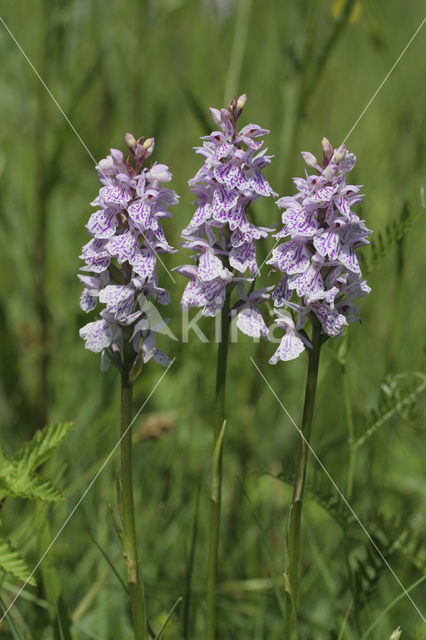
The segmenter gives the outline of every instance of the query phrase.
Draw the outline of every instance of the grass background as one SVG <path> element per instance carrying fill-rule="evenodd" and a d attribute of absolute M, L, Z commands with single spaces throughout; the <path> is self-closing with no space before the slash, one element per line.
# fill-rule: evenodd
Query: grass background
<path fill-rule="evenodd" d="M 423 18 L 423 2 L 400 3 L 258 0 L 137 0 L 101 2 L 97 0 L 3 1 L 1 15 L 85 143 L 84 148 L 4 27 L 0 25 L 1 72 L 0 77 L 0 268 L 0 373 L 1 443 L 12 453 L 45 422 L 76 420 L 75 429 L 47 467 L 66 499 L 50 508 L 17 500 L 6 500 L 1 513 L 1 529 L 33 566 L 118 439 L 119 387 L 116 371 L 99 372 L 99 357 L 86 351 L 77 331 L 87 320 L 79 308 L 78 254 L 88 238 L 85 227 L 98 186 L 93 159 L 104 157 L 111 146 L 121 148 L 125 131 L 156 138 L 155 159 L 170 165 L 181 201 L 165 225 L 172 244 L 179 246 L 180 232 L 194 212 L 186 180 L 195 173 L 201 160 L 191 151 L 209 126 L 208 106 L 224 106 L 234 93 L 248 93 L 242 124 L 256 122 L 272 131 L 266 142 L 275 159 L 267 171 L 268 180 L 280 195 L 292 192 L 291 176 L 304 172 L 300 149 L 318 153 L 323 134 L 337 146 L 345 137 Z M 365 187 L 362 215 L 376 234 L 400 219 L 405 205 L 418 214 L 404 238 L 372 259 L 368 279 L 373 293 L 362 302 L 362 324 L 350 327 L 346 372 L 355 427 L 375 422 L 370 412 L 384 406 L 382 385 L 388 375 L 425 370 L 424 210 L 426 75 L 425 32 L 421 31 L 346 143 L 359 159 L 352 179 Z M 295 429 L 249 360 L 251 354 L 295 421 L 300 421 L 306 363 L 303 359 L 273 368 L 267 364 L 273 345 L 256 345 L 242 336 L 230 351 L 222 535 L 220 553 L 219 638 L 276 639 L 283 635 L 284 532 L 292 489 L 276 476 L 292 472 L 297 442 Z M 163 340 L 164 349 L 177 360 L 148 403 L 142 420 L 175 425 L 160 439 L 135 444 L 135 473 L 138 538 L 145 576 L 150 623 L 157 632 L 177 597 L 184 597 L 162 637 L 202 639 L 204 617 L 203 598 L 208 530 L 212 397 L 215 373 L 215 344 L 203 344 L 193 337 L 188 344 Z M 318 496 L 307 499 L 304 515 L 303 575 L 301 593 L 301 639 L 363 638 L 372 623 L 378 622 L 370 637 L 386 639 L 399 623 L 405 638 L 426 639 L 425 625 L 406 597 L 385 612 L 402 591 L 391 575 L 343 506 L 333 507 L 332 488 L 312 459 L 308 479 Z M 10 613 L 25 638 L 62 638 L 49 617 L 45 584 L 54 584 L 73 620 L 72 638 L 131 638 L 126 595 L 93 538 L 123 577 L 124 568 L 107 504 L 115 504 L 116 458 L 107 466 L 46 558 L 38 589 L 27 588 Z M 424 404 L 421 399 L 393 412 L 358 450 L 352 505 L 407 588 L 421 578 L 426 567 L 423 515 L 426 502 L 425 473 Z M 345 490 L 349 448 L 341 362 L 332 346 L 323 351 L 312 445 L 339 487 Z M 163 371 L 150 362 L 135 389 L 135 410 L 146 400 Z M 179 300 L 185 282 L 177 275 L 175 284 L 162 269 L 161 282 L 172 290 L 171 329 L 180 336 Z M 254 205 L 257 224 L 270 225 L 279 221 L 278 209 L 269 201 Z M 1 597 L 8 602 L 18 585 L 3 575 L 0 584 Z M 165 258 L 168 269 L 189 259 L 187 250 Z M 420 607 L 426 600 L 425 582 L 411 592 Z M 392 390 L 388 403 L 397 408 L 399 391 Z M 14 638 L 8 625 L 2 626 L 2 638 Z M 212 339 L 211 321 L 200 324 Z"/>

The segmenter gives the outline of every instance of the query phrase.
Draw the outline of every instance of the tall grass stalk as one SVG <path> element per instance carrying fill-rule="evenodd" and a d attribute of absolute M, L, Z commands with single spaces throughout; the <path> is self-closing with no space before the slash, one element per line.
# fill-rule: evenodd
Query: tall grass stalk
<path fill-rule="evenodd" d="M 134 356 L 129 329 L 123 331 L 124 353 L 123 370 L 121 376 L 121 501 L 123 528 L 123 551 L 127 564 L 129 588 L 135 640 L 146 640 L 148 636 L 142 573 L 138 561 L 135 526 L 132 469 L 132 430 L 130 426 L 132 417 L 132 393 L 133 385 L 130 379 L 130 372 Z"/>
<path fill-rule="evenodd" d="M 38 323 L 39 339 L 37 365 L 38 370 L 37 409 L 37 427 L 42 429 L 48 422 L 49 402 L 50 398 L 49 375 L 51 357 L 50 348 L 50 315 L 47 297 L 47 281 L 48 271 L 47 267 L 48 247 L 48 202 L 52 187 L 48 174 L 48 165 L 46 143 L 46 139 L 49 122 L 48 102 L 49 97 L 41 82 L 38 87 L 37 114 L 37 134 L 35 138 L 36 168 L 34 179 L 33 207 L 34 213 L 34 239 L 33 250 L 35 306 L 35 310 Z M 40 66 L 40 71 L 43 78 L 48 77 L 47 71 L 49 63 L 49 40 L 51 40 L 51 29 L 46 0 L 42 6 L 42 26 L 43 32 L 41 40 L 42 44 Z"/>
<path fill-rule="evenodd" d="M 349 458 L 347 482 L 347 489 L 346 491 L 348 500 L 352 498 L 355 468 L 356 458 L 356 449 L 354 446 L 354 426 L 351 403 L 350 396 L 350 392 L 346 361 L 344 361 L 341 366 L 342 371 L 343 387 L 344 399 L 348 431 L 349 443 Z"/>
<path fill-rule="evenodd" d="M 252 0 L 239 0 L 237 13 L 235 30 L 230 59 L 226 82 L 223 102 L 225 105 L 232 95 L 239 95 L 239 82 L 247 40 Z"/>
<path fill-rule="evenodd" d="M 315 321 L 312 332 L 312 350 L 308 351 L 309 359 L 301 432 L 294 487 L 292 504 L 290 510 L 288 533 L 287 584 L 287 607 L 285 640 L 297 640 L 298 636 L 297 625 L 297 603 L 298 581 L 298 571 L 300 555 L 301 535 L 301 521 L 302 505 L 305 482 L 308 453 L 308 446 L 311 433 L 318 375 L 320 354 L 322 341 L 321 332 L 321 326 Z"/>
<path fill-rule="evenodd" d="M 230 321 L 229 315 L 230 311 L 230 291 L 228 290 L 222 310 L 221 323 L 221 332 L 218 351 L 215 404 L 215 418 L 211 502 L 210 528 L 209 539 L 206 605 L 207 609 L 206 622 L 206 640 L 216 640 L 216 600 L 218 553 L 220 526 L 222 478 L 222 468 L 223 448 L 220 443 L 223 436 L 223 428 L 225 417 L 225 401 L 226 379 Z M 217 454 L 217 461 L 214 460 Z"/>

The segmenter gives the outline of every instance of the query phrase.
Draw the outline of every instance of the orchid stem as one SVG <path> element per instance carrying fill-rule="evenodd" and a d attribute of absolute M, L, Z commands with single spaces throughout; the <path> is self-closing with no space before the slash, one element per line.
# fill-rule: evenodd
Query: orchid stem
<path fill-rule="evenodd" d="M 122 541 L 123 551 L 127 564 L 130 598 L 135 640 L 147 640 L 147 625 L 145 609 L 144 591 L 142 574 L 138 561 L 135 526 L 132 471 L 132 430 L 130 426 L 132 418 L 132 391 L 133 385 L 129 378 L 130 369 L 132 364 L 132 346 L 129 340 L 129 333 L 123 330 L 124 350 L 124 362 L 121 380 L 121 500 L 123 527 L 123 537 Z"/>
<path fill-rule="evenodd" d="M 305 393 L 305 397 L 299 448 L 292 503 L 290 510 L 288 533 L 287 583 L 286 587 L 287 597 L 287 611 L 285 640 L 297 640 L 298 636 L 297 623 L 297 607 L 298 573 L 301 539 L 301 524 L 302 504 L 305 482 L 308 453 L 308 448 L 312 425 L 318 375 L 320 353 L 322 341 L 321 332 L 321 327 L 317 321 L 313 324 L 312 341 L 313 348 L 309 353 L 309 361 Z"/>
<path fill-rule="evenodd" d="M 225 413 L 225 400 L 226 378 L 230 320 L 229 316 L 230 310 L 230 292 L 228 290 L 222 310 L 221 323 L 221 334 L 218 349 L 218 355 L 215 402 L 215 422 L 213 452 L 214 467 L 212 474 L 212 484 L 211 507 L 207 581 L 207 594 L 206 605 L 207 609 L 206 622 L 206 640 L 216 640 L 216 602 L 217 566 L 220 526 L 222 477 L 222 467 L 223 447 L 220 440 L 223 436 Z"/>

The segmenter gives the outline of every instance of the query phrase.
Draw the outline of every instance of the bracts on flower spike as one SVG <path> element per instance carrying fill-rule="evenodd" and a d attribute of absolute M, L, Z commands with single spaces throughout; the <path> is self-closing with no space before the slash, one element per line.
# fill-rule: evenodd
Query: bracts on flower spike
<path fill-rule="evenodd" d="M 130 335 L 133 344 L 136 374 L 140 364 L 152 358 L 165 367 L 170 363 L 168 357 L 155 347 L 155 335 L 159 327 L 150 327 L 146 311 L 150 300 L 166 305 L 170 300 L 169 292 L 158 286 L 156 268 L 159 254 L 174 251 L 167 241 L 161 225 L 163 218 L 172 216 L 167 209 L 179 201 L 175 192 L 161 184 L 170 182 L 172 176 L 166 165 L 155 163 L 148 167 L 144 166 L 154 149 L 154 138 L 136 140 L 131 134 L 126 134 L 125 139 L 128 146 L 127 158 L 118 150 L 112 148 L 110 154 L 96 166 L 102 186 L 98 195 L 92 204 L 96 209 L 86 226 L 92 238 L 83 248 L 81 257 L 86 263 L 80 270 L 87 273 L 78 276 L 85 287 L 79 304 L 85 312 L 93 311 L 99 302 L 104 305 L 99 319 L 89 323 L 80 330 L 80 335 L 85 341 L 87 348 L 95 352 L 103 352 L 103 362 L 108 364 L 110 359 L 121 368 L 123 363 L 123 346 L 124 335 Z"/>
<path fill-rule="evenodd" d="M 335 150 L 327 139 L 322 139 L 323 152 L 321 164 L 310 152 L 302 152 L 302 156 L 309 167 L 315 170 L 315 174 L 293 179 L 298 190 L 294 196 L 281 198 L 276 202 L 283 211 L 282 216 L 283 227 L 275 236 L 280 242 L 274 249 L 269 264 L 282 273 L 282 278 L 272 294 L 276 308 L 284 307 L 292 317 L 277 312 L 277 324 L 287 331 L 280 346 L 270 361 L 273 365 L 280 360 L 290 360 L 297 357 L 308 344 L 304 330 L 307 319 L 315 319 L 321 324 L 323 339 L 341 335 L 346 325 L 359 319 L 359 310 L 355 303 L 356 298 L 366 296 L 371 291 L 362 275 L 356 251 L 368 242 L 368 237 L 371 232 L 360 218 L 352 211 L 352 207 L 362 201 L 360 186 L 347 184 L 346 175 L 354 167 L 356 159 L 343 145 Z"/>

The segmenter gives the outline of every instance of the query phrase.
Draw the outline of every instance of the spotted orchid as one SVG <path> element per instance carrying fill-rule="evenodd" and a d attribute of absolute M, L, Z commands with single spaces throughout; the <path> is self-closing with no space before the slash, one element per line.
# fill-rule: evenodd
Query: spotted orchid
<path fill-rule="evenodd" d="M 106 354 L 120 366 L 123 340 L 130 340 L 136 354 L 145 362 L 152 357 L 164 366 L 170 361 L 155 345 L 155 332 L 149 326 L 144 308 L 147 299 L 152 299 L 165 306 L 170 300 L 169 291 L 159 286 L 156 270 L 159 254 L 174 251 L 167 241 L 161 225 L 162 218 L 172 216 L 167 209 L 179 201 L 174 191 L 161 185 L 171 181 L 172 175 L 166 165 L 155 163 L 148 167 L 143 166 L 154 150 L 154 138 L 136 140 L 131 134 L 126 134 L 125 139 L 128 146 L 127 159 L 118 149 L 111 149 L 110 154 L 96 166 L 101 184 L 99 194 L 91 204 L 96 208 L 86 226 L 92 238 L 83 248 L 81 258 L 85 261 L 79 277 L 84 287 L 80 302 L 81 309 L 87 312 L 94 310 L 98 302 L 104 305 L 99 319 L 89 323 L 80 330 L 80 334 L 89 350 Z"/>
<path fill-rule="evenodd" d="M 348 152 L 344 144 L 335 150 L 327 139 L 323 137 L 322 144 L 323 150 L 322 165 L 310 152 L 303 152 L 302 156 L 309 167 L 316 170 L 315 174 L 293 179 L 298 191 L 295 196 L 279 198 L 277 204 L 283 210 L 282 217 L 283 227 L 276 235 L 278 242 L 268 263 L 283 274 L 272 295 L 276 309 L 285 307 L 292 316 L 284 320 L 282 313 L 277 311 L 277 322 L 287 334 L 269 363 L 275 364 L 280 360 L 289 360 L 295 358 L 305 349 L 304 328 L 308 318 L 316 319 L 321 324 L 323 335 L 331 337 L 341 335 L 345 326 L 359 318 L 359 310 L 355 303 L 356 298 L 366 296 L 371 291 L 362 275 L 356 250 L 367 244 L 371 232 L 360 218 L 352 211 L 352 207 L 364 199 L 359 186 L 347 184 L 346 174 L 353 169 L 356 161 L 354 154 Z"/>
<path fill-rule="evenodd" d="M 266 237 L 272 229 L 256 226 L 248 219 L 247 212 L 250 205 L 260 198 L 276 195 L 261 171 L 270 164 L 272 156 L 267 156 L 261 138 L 270 132 L 254 124 L 250 124 L 237 131 L 237 123 L 247 99 L 244 93 L 238 100 L 234 98 L 227 109 L 210 109 L 211 116 L 218 129 L 202 139 L 204 144 L 195 151 L 204 157 L 204 164 L 189 183 L 195 198 L 196 211 L 188 225 L 182 232 L 184 247 L 194 251 L 196 266 L 185 265 L 178 268 L 178 272 L 189 279 L 181 300 L 182 308 L 201 307 L 203 316 L 214 316 L 222 310 L 227 292 L 237 285 L 238 302 L 236 311 L 244 314 L 237 324 L 240 330 L 250 335 L 259 331 L 265 336 L 264 326 L 260 322 L 256 304 L 265 298 L 261 295 L 249 305 L 244 283 L 251 283 L 258 270 L 256 258 L 256 245 L 258 240 Z"/>

